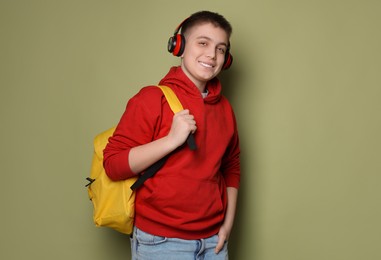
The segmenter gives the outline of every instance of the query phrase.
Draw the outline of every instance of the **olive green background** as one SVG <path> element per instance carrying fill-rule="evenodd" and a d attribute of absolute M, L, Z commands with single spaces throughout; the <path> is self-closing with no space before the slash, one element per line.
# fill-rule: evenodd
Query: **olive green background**
<path fill-rule="evenodd" d="M 92 139 L 98 133 L 117 123 L 129 98 L 143 86 L 157 83 L 178 60 L 166 51 L 167 40 L 181 21 L 193 12 L 204 9 L 220 12 L 232 23 L 234 30 L 231 40 L 234 65 L 221 75 L 225 92 L 234 107 L 239 125 L 242 150 L 242 180 L 235 228 L 230 240 L 231 260 L 381 260 L 380 198 L 381 148 L 381 75 L 380 1 L 329 0 L 269 0 L 161 1 L 83 0 L 52 1 L 0 0 L 0 31 L 1 183 L 0 195 L 1 205 L 0 258 L 7 260 L 32 259 L 129 259 L 129 237 L 104 228 L 96 228 L 92 222 L 92 208 L 84 184 L 89 172 L 92 154 Z"/>

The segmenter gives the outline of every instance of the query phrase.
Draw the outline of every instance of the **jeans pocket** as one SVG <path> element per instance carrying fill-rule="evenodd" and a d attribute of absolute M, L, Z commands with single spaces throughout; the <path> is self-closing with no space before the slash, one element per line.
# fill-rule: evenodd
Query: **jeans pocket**
<path fill-rule="evenodd" d="M 155 245 L 163 243 L 167 241 L 167 239 L 166 237 L 156 236 L 145 232 L 139 229 L 137 229 L 136 232 L 136 239 L 139 244 L 148 245 Z"/>

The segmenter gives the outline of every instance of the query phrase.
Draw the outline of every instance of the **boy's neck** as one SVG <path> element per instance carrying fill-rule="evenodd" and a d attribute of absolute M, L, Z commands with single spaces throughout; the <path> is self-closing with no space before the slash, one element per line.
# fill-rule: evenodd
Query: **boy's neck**
<path fill-rule="evenodd" d="M 206 89 L 206 82 L 195 82 L 189 74 L 188 76 L 188 72 L 183 66 L 185 65 L 181 64 L 181 66 L 182 70 L 185 74 L 195 85 L 198 89 L 199 89 L 200 93 L 205 93 Z"/>
<path fill-rule="evenodd" d="M 199 89 L 200 93 L 206 93 L 207 92 L 206 88 L 206 84 L 205 84 L 202 86 L 201 87 L 196 84 L 197 88 Z"/>

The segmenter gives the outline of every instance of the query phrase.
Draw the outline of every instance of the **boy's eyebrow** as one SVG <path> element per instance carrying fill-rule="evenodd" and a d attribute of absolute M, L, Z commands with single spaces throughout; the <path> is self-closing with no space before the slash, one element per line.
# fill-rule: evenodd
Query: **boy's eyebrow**
<path fill-rule="evenodd" d="M 211 41 L 213 40 L 211 38 L 207 36 L 201 36 L 203 35 L 196 37 L 196 39 L 205 39 Z M 223 42 L 216 44 L 219 45 L 223 45 L 227 47 L 229 45 L 227 43 Z"/>

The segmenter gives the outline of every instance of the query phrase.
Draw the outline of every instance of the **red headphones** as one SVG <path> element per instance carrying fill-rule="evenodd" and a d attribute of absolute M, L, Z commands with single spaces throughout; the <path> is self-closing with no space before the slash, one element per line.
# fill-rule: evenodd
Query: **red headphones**
<path fill-rule="evenodd" d="M 181 23 L 180 24 L 176 29 L 173 36 L 169 38 L 168 43 L 168 51 L 173 54 L 173 55 L 178 57 L 182 55 L 184 51 L 185 47 L 185 37 L 180 33 L 179 32 L 182 26 L 188 19 L 188 18 Z M 222 68 L 227 70 L 231 66 L 233 61 L 233 57 L 230 53 L 230 42 L 227 50 L 225 54 L 225 58 L 224 63 Z"/>

